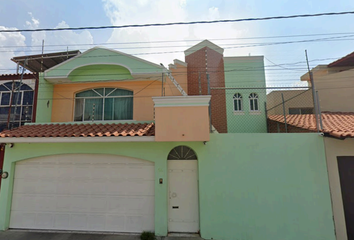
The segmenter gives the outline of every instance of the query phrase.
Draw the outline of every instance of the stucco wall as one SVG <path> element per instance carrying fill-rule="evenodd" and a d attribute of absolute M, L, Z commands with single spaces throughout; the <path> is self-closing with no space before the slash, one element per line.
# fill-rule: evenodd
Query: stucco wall
<path fill-rule="evenodd" d="M 240 88 L 238 89 L 232 89 L 226 90 L 226 107 L 228 131 L 230 133 L 263 133 L 267 131 L 266 128 L 265 104 L 266 99 L 265 78 L 263 56 L 252 56 L 248 57 L 224 57 L 225 73 L 225 88 Z M 249 95 L 256 92 L 259 97 L 259 112 L 255 114 L 250 112 Z M 233 97 L 235 93 L 241 93 L 243 100 L 243 112 L 241 113 L 234 114 L 234 102 Z"/>
<path fill-rule="evenodd" d="M 325 138 L 325 144 L 326 154 L 330 184 L 331 194 L 333 206 L 333 211 L 336 230 L 337 240 L 347 240 L 346 226 L 343 206 L 341 190 L 339 174 L 338 167 L 337 156 L 354 156 L 354 139 L 350 139 L 340 140 L 329 138 Z"/>
<path fill-rule="evenodd" d="M 72 122 L 74 119 L 73 115 L 74 113 L 74 103 L 75 93 L 85 90 L 93 88 L 109 87 L 126 89 L 133 91 L 134 96 L 133 101 L 133 120 L 142 121 L 152 121 L 154 118 L 154 105 L 151 97 L 156 96 L 161 96 L 162 90 L 162 83 L 159 81 L 148 81 L 132 81 L 110 82 L 81 83 L 73 84 L 58 84 L 54 86 L 53 95 L 53 104 L 51 122 Z M 171 81 L 167 80 L 165 84 L 165 96 L 178 95 L 182 95 L 177 91 L 172 91 L 172 89 L 176 89 Z"/>
<path fill-rule="evenodd" d="M 17 144 L 12 148 L 7 148 L 4 167 L 4 171 L 9 171 L 9 177 L 2 181 L 0 196 L 0 229 L 6 229 L 9 221 L 14 170 L 16 161 L 53 154 L 76 153 L 107 154 L 122 155 L 155 162 L 155 230 L 157 235 L 167 235 L 168 208 L 167 175 L 167 156 L 170 150 L 179 145 L 186 145 L 194 149 L 198 157 L 199 171 L 200 229 L 202 238 L 224 240 L 238 239 L 269 240 L 281 239 L 294 240 L 302 239 L 321 240 L 335 240 L 334 235 L 328 181 L 324 152 L 323 139 L 316 134 L 307 134 L 212 134 L 209 142 L 205 145 L 201 142 L 188 142 L 103 143 L 69 143 Z M 158 184 L 158 178 L 165 178 L 164 184 Z"/>

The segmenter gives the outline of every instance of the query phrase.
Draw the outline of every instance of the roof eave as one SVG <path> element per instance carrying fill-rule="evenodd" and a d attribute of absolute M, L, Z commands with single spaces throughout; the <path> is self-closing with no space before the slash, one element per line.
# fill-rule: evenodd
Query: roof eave
<path fill-rule="evenodd" d="M 96 142 L 154 142 L 155 140 L 155 136 L 122 136 L 114 137 L 116 136 L 112 137 L 5 137 L 0 140 L 1 143 L 75 143 Z"/>

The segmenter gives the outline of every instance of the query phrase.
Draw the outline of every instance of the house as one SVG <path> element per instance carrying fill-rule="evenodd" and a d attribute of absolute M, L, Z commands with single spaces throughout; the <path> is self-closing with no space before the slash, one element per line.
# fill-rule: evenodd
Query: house
<path fill-rule="evenodd" d="M 353 239 L 354 233 L 354 220 L 352 210 L 354 207 L 354 202 L 352 197 L 353 181 L 352 171 L 354 164 L 354 107 L 350 104 L 353 100 L 354 60 L 354 54 L 352 53 L 327 65 L 320 65 L 312 69 L 315 88 L 318 93 L 321 111 L 319 129 L 325 137 L 324 140 L 326 155 L 334 218 L 337 240 L 342 240 Z M 316 132 L 317 130 L 315 115 L 307 113 L 306 114 L 286 115 L 286 120 L 287 132 Z M 274 115 L 268 115 L 270 132 L 285 132 L 285 123 L 283 114 L 278 112 Z M 308 72 L 301 77 L 301 81 L 310 81 Z"/>
<path fill-rule="evenodd" d="M 224 71 L 240 64 L 243 69 L 246 64 L 262 66 L 261 58 L 224 58 L 221 49 L 205 41 L 188 50 L 184 61 L 176 60 L 166 69 L 160 65 L 114 50 L 96 47 L 39 73 L 39 81 L 36 122 L 0 133 L 1 145 L 6 149 L 5 153 L 0 196 L 0 229 L 28 229 L 139 233 L 143 231 L 154 231 L 159 237 L 174 233 L 199 233 L 204 239 L 283 239 L 315 239 L 335 240 L 323 140 L 317 133 L 289 134 L 269 134 L 257 127 L 247 126 L 250 132 L 230 126 L 238 122 L 229 121 L 229 117 L 266 118 L 261 102 L 265 100 L 265 91 L 249 92 L 225 88 L 234 86 L 226 81 L 235 81 L 235 87 L 240 76 L 229 77 Z M 236 92 L 245 97 L 245 101 L 235 109 L 233 103 Z M 233 115 L 233 111 L 244 109 L 244 115 Z M 175 80 L 169 79 L 170 72 Z"/>

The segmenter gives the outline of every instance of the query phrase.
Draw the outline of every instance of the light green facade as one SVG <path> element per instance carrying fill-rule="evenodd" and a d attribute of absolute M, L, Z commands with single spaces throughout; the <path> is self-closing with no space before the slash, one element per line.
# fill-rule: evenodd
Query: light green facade
<path fill-rule="evenodd" d="M 76 153 L 95 154 L 109 154 L 127 156 L 155 162 L 155 231 L 157 235 L 166 236 L 168 228 L 167 156 L 170 150 L 179 145 L 186 145 L 192 148 L 198 156 L 199 172 L 200 230 L 202 238 L 223 240 L 240 239 L 268 240 L 281 239 L 296 240 L 300 239 L 323 240 L 335 240 L 334 236 L 330 198 L 324 151 L 323 139 L 316 134 L 211 134 L 211 139 L 205 145 L 201 142 L 150 142 L 85 143 L 16 143 L 13 148 L 7 148 L 3 170 L 9 172 L 9 178 L 2 180 L 0 196 L 0 229 L 5 230 L 9 224 L 14 171 L 16 162 L 37 157 L 58 154 L 72 154 Z M 164 184 L 158 184 L 158 178 L 164 178 Z"/>
<path fill-rule="evenodd" d="M 36 122 L 39 123 L 51 122 L 52 106 L 53 94 L 53 90 L 54 86 L 43 78 L 43 73 L 39 73 L 39 80 L 38 93 L 36 115 Z"/>
<path fill-rule="evenodd" d="M 107 65 L 121 67 L 126 69 L 132 74 L 147 74 L 162 73 L 163 69 L 162 67 L 158 65 L 130 55 L 120 52 L 103 48 L 93 48 L 69 60 L 46 71 L 45 76 L 51 78 L 67 77 L 69 76 L 74 77 L 75 74 L 71 74 L 73 70 L 82 68 L 82 67 L 95 65 L 96 66 L 100 65 L 102 66 Z M 128 74 L 125 70 L 121 70 L 124 74 Z M 89 81 L 90 80 L 85 79 L 85 81 Z M 105 75 L 100 77 L 107 76 Z"/>
<path fill-rule="evenodd" d="M 134 79 L 133 78 L 128 69 L 121 66 L 115 65 L 89 65 L 91 66 L 87 66 L 81 67 L 76 69 L 70 73 L 68 78 L 73 82 L 86 82 L 93 81 L 91 82 L 100 81 L 109 81 L 116 80 L 114 81 Z"/>
<path fill-rule="evenodd" d="M 248 57 L 224 57 L 225 80 L 226 94 L 226 104 L 227 126 L 229 133 L 267 133 L 265 101 L 266 103 L 266 88 L 263 58 L 262 56 L 250 56 Z M 256 92 L 259 97 L 259 112 L 250 112 L 249 95 Z M 233 97 L 235 93 L 241 93 L 243 101 L 242 107 L 242 112 L 234 112 L 234 102 Z M 236 89 L 229 89 L 231 88 L 238 88 Z"/>

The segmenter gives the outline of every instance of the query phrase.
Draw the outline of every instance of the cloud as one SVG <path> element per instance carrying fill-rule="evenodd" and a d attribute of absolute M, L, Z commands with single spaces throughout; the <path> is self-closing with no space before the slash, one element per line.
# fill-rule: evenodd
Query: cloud
<path fill-rule="evenodd" d="M 66 51 L 68 46 L 70 50 L 79 49 L 84 50 L 88 47 L 81 44 L 93 44 L 93 38 L 91 34 L 88 30 L 78 31 L 72 31 L 67 31 L 42 32 L 33 32 L 31 35 L 31 44 L 33 48 L 33 51 L 39 51 L 40 54 L 42 42 L 44 39 L 44 51 L 47 52 L 62 51 Z M 70 26 L 64 21 L 61 21 L 55 28 L 66 28 Z"/>
<path fill-rule="evenodd" d="M 19 50 L 23 47 L 25 46 L 25 40 L 26 40 L 25 36 L 20 33 L 0 33 L 0 53 L 1 51 L 0 57 L 1 55 L 0 62 L 0 72 L 1 74 L 10 72 L 14 72 L 16 68 L 16 65 L 11 61 L 11 57 L 12 58 L 16 55 L 15 52 Z M 4 26 L 0 26 L 0 30 L 16 30 L 16 28 L 8 28 Z M 10 70 L 8 69 L 12 69 L 12 71 Z"/>
<path fill-rule="evenodd" d="M 131 54 L 137 54 L 146 53 L 146 55 L 137 55 L 137 56 L 156 63 L 164 63 L 165 65 L 172 62 L 176 58 L 184 61 L 184 50 L 199 42 L 189 40 L 194 40 L 236 38 L 251 34 L 250 33 L 252 29 L 243 24 L 238 24 L 226 23 L 224 24 L 205 24 L 187 25 L 156 27 L 132 28 L 119 29 L 113 30 L 108 42 L 112 48 Z M 146 0 L 140 0 L 134 6 L 129 0 L 103 0 L 105 12 L 112 25 L 143 24 L 152 23 L 183 22 L 188 21 L 226 19 L 229 17 L 228 13 L 221 12 L 217 6 L 210 6 L 207 8 L 200 6 L 200 8 L 191 11 L 188 0 L 165 1 L 167 0 L 152 0 L 147 2 Z M 229 49 L 225 48 L 225 55 L 248 55 L 250 49 Z M 226 46 L 236 41 L 216 40 L 212 40 L 216 45 Z M 142 42 L 141 44 L 127 44 L 115 45 L 111 43 L 123 43 Z M 175 52 L 175 53 L 153 54 L 157 52 Z M 160 40 L 160 44 L 155 42 Z M 183 41 L 173 42 L 177 40 Z"/>

